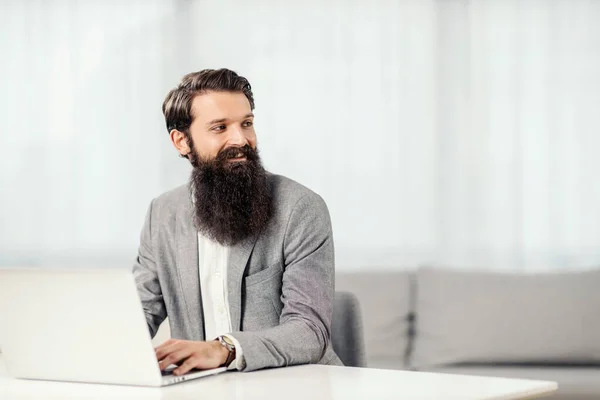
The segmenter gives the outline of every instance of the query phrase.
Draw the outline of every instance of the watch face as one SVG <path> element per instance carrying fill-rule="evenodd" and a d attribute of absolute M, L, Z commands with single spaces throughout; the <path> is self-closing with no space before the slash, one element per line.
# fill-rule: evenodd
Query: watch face
<path fill-rule="evenodd" d="M 228 345 L 233 346 L 234 346 L 234 344 L 232 340 L 228 337 L 226 336 L 222 336 L 223 341 L 227 343 Z"/>

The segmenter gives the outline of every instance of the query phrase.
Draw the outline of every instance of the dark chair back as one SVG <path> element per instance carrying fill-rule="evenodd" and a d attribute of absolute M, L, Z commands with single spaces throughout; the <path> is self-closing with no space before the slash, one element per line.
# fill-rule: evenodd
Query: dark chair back
<path fill-rule="evenodd" d="M 334 350 L 345 366 L 362 367 L 366 367 L 366 359 L 363 332 L 362 316 L 361 314 L 360 305 L 356 296 L 349 292 L 336 292 L 334 300 L 332 326 L 332 344 Z"/>

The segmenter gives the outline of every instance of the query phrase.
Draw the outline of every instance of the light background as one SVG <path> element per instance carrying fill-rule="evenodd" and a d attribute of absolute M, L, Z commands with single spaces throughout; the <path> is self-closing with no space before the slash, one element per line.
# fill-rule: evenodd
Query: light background
<path fill-rule="evenodd" d="M 523 271 L 552 270 L 600 265 L 600 157 L 600 2 L 577 0 L 515 0 L 277 1 L 273 0 L 181 1 L 15 1 L 0 3 L 0 129 L 0 265 L 132 265 L 146 208 L 153 197 L 188 180 L 189 168 L 170 145 L 160 109 L 165 94 L 185 73 L 205 68 L 230 67 L 251 80 L 256 100 L 256 127 L 262 156 L 268 169 L 301 182 L 324 197 L 332 215 L 338 271 L 365 268 L 406 268 L 426 263 Z"/>

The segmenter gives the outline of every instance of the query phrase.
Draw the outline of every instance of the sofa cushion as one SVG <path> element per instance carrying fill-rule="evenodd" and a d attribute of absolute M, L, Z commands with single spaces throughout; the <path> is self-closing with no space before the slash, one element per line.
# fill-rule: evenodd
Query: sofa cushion
<path fill-rule="evenodd" d="M 392 359 L 393 358 L 384 357 L 382 358 L 372 357 L 369 359 L 368 366 L 370 368 L 378 369 L 399 370 L 407 370 L 409 369 L 406 363 L 404 358 Z"/>
<path fill-rule="evenodd" d="M 411 365 L 418 367 L 438 365 L 461 362 L 488 362 L 591 363 L 600 363 L 600 269 L 572 272 L 533 274 L 464 271 L 438 268 L 421 268 L 417 274 L 415 343 Z"/>
<path fill-rule="evenodd" d="M 363 270 L 359 272 L 336 273 L 336 291 L 347 291 L 355 294 L 359 301 L 363 320 L 365 344 L 365 350 L 367 358 L 367 365 L 371 366 L 374 360 L 388 360 L 404 365 L 408 344 L 411 308 L 410 291 L 412 272 L 405 270 L 391 272 L 383 271 L 371 271 L 367 273 Z"/>
<path fill-rule="evenodd" d="M 552 396 L 552 400 L 596 400 L 600 398 L 600 366 L 593 367 L 579 366 L 544 366 L 522 365 L 458 365 L 456 366 L 447 366 L 428 368 L 423 371 L 432 372 L 454 374 L 511 378 L 553 381 L 558 383 L 558 391 Z"/>

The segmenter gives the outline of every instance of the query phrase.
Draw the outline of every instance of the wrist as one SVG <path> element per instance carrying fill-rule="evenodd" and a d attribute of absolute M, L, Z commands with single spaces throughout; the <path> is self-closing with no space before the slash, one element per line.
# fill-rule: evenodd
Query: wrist
<path fill-rule="evenodd" d="M 212 344 L 215 350 L 215 352 L 218 356 L 218 360 L 220 361 L 220 365 L 221 365 L 226 362 L 227 359 L 229 355 L 229 350 L 223 346 L 221 344 L 218 340 L 214 340 L 211 344 Z"/>
<path fill-rule="evenodd" d="M 236 356 L 236 351 L 235 346 L 229 337 L 225 336 L 220 336 L 214 341 L 221 349 L 220 355 L 221 365 L 227 367 L 235 360 Z"/>

